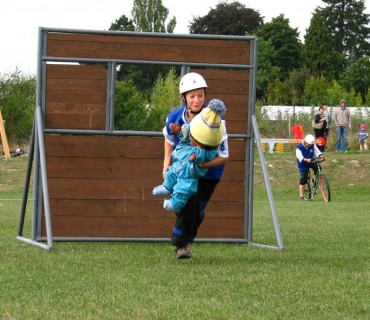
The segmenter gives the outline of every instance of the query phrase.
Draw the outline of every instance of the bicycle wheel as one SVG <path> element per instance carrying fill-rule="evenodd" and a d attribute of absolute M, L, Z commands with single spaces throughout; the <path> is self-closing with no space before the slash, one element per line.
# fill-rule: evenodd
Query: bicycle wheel
<path fill-rule="evenodd" d="M 330 202 L 331 198 L 330 188 L 329 185 L 328 180 L 325 174 L 321 173 L 323 174 L 320 174 L 320 187 L 324 201 L 326 202 Z"/>
<path fill-rule="evenodd" d="M 304 195 L 305 199 L 310 200 L 314 199 L 313 198 L 311 184 L 311 175 L 310 171 L 309 171 L 306 183 L 304 187 Z"/>

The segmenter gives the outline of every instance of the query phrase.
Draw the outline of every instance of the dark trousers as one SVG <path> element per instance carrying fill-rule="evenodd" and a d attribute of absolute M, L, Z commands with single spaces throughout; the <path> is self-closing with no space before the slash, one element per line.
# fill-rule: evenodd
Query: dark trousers
<path fill-rule="evenodd" d="M 321 151 L 324 152 L 325 150 L 326 145 L 329 132 L 330 129 L 328 128 L 326 128 L 324 132 L 325 144 L 322 149 Z"/>
<path fill-rule="evenodd" d="M 219 181 L 220 180 L 209 180 L 200 178 L 198 182 L 198 192 L 192 196 L 182 210 L 176 214 L 176 219 L 171 238 L 171 245 L 180 248 L 185 246 L 189 243 L 193 242 L 198 232 L 199 227 L 203 221 L 205 213 L 205 209 Z"/>
<path fill-rule="evenodd" d="M 326 128 L 324 132 L 324 137 L 326 141 L 329 133 L 329 131 L 331 129 L 328 128 Z"/>

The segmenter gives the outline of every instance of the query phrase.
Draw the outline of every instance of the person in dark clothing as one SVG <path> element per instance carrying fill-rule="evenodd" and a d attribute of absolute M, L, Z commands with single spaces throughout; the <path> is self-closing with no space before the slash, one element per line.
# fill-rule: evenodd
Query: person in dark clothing
<path fill-rule="evenodd" d="M 316 139 L 320 137 L 326 139 L 326 134 L 327 122 L 324 116 L 323 115 L 325 110 L 323 106 L 320 106 L 319 109 L 318 113 L 315 116 L 314 122 L 317 124 L 320 123 L 322 123 L 322 125 L 321 129 L 318 129 L 314 128 L 315 135 Z M 323 146 L 318 146 L 319 150 L 323 152 L 325 147 L 325 145 Z M 326 145 L 326 140 L 325 143 Z"/>

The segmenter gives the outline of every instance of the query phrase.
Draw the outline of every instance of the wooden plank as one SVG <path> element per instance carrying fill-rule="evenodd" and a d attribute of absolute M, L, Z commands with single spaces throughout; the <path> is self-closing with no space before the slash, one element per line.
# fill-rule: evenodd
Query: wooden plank
<path fill-rule="evenodd" d="M 45 128 L 52 129 L 74 129 L 97 130 L 104 130 L 106 125 L 106 103 L 107 95 L 106 91 L 107 83 L 107 71 L 103 66 L 85 65 L 80 66 L 74 65 L 58 65 L 48 64 L 47 69 L 46 94 L 46 103 Z"/>
<path fill-rule="evenodd" d="M 207 82 L 209 89 L 207 87 L 207 93 L 218 94 L 240 95 L 246 95 L 248 88 L 249 83 L 247 82 L 244 83 L 240 80 L 236 80 L 222 81 L 221 79 L 213 80 L 209 80 L 205 78 Z M 245 83 L 246 87 L 243 85 Z"/>
<path fill-rule="evenodd" d="M 248 104 L 245 102 L 241 104 L 237 103 L 226 104 L 226 101 L 225 104 L 227 109 L 225 115 L 225 121 L 226 119 L 228 130 L 230 126 L 228 124 L 229 121 L 243 121 L 244 123 L 247 121 L 248 111 Z M 235 98 L 235 97 L 236 96 L 232 97 Z"/>
<path fill-rule="evenodd" d="M 249 73 L 244 70 L 223 70 L 201 69 L 193 69 L 192 71 L 199 72 L 206 80 L 208 85 L 206 98 L 209 102 L 213 97 L 224 101 L 227 109 L 225 116 L 227 127 L 227 132 L 234 134 L 244 134 L 248 132 L 248 116 L 249 84 Z"/>
<path fill-rule="evenodd" d="M 65 64 L 47 64 L 47 80 L 56 79 L 69 79 L 67 80 L 76 79 L 103 80 L 107 81 L 107 70 L 105 66 L 99 65 L 89 65 L 69 64 L 71 65 Z"/>
<path fill-rule="evenodd" d="M 45 128 L 50 129 L 68 129 L 91 130 L 105 130 L 106 124 L 105 115 L 104 117 L 91 115 L 91 116 L 86 115 L 64 114 L 47 114 L 45 121 Z"/>
<path fill-rule="evenodd" d="M 118 216 L 127 217 L 131 216 L 138 217 L 173 217 L 174 214 L 163 209 L 163 201 L 165 197 L 157 197 L 157 200 L 152 201 L 132 200 L 117 200 L 107 199 L 103 200 L 91 199 L 87 200 L 79 199 L 50 199 L 50 207 L 52 216 L 63 216 L 67 218 L 71 216 L 101 217 L 112 216 Z M 211 200 L 206 209 L 206 217 L 221 218 L 226 217 L 231 218 L 244 217 L 244 204 L 241 202 L 222 202 L 211 199 Z"/>
<path fill-rule="evenodd" d="M 62 57 L 106 58 L 113 59 L 144 60 L 158 61 L 191 62 L 248 64 L 250 60 L 250 41 L 227 40 L 213 39 L 169 38 L 143 37 L 112 35 L 104 35 L 49 33 L 48 36 L 47 55 L 51 56 Z"/>
<path fill-rule="evenodd" d="M 230 134 L 247 134 L 248 130 L 248 126 L 247 121 L 228 120 L 227 121 L 227 132 Z"/>
<path fill-rule="evenodd" d="M 56 135 L 45 135 L 45 147 L 47 156 L 78 156 L 87 158 L 92 157 L 119 158 L 130 158 L 163 159 L 163 137 L 154 138 L 140 137 L 97 136 L 78 136 Z"/>
<path fill-rule="evenodd" d="M 68 219 L 62 216 L 52 216 L 53 230 L 53 237 L 102 237 L 113 238 L 117 237 L 128 238 L 170 238 L 175 217 L 147 217 L 144 222 L 142 217 L 90 217 L 87 219 L 83 216 L 68 217 Z M 216 238 L 239 239 L 243 238 L 243 218 L 206 218 L 199 230 L 198 238 Z M 44 223 L 42 226 L 42 235 L 46 236 L 46 229 Z"/>
<path fill-rule="evenodd" d="M 87 158 L 91 157 L 116 158 L 130 158 L 135 159 L 139 158 L 152 159 L 163 159 L 163 137 L 149 137 L 111 136 L 87 136 L 51 135 L 45 135 L 45 145 L 46 155 L 51 157 L 70 156 Z M 245 160 L 245 141 L 241 139 L 231 139 L 228 141 L 230 152 L 230 160 Z"/>
<path fill-rule="evenodd" d="M 47 77 L 47 88 L 50 89 L 74 90 L 77 88 L 84 90 L 88 89 L 90 91 L 96 90 L 101 91 L 106 91 L 107 83 L 107 79 L 99 79 L 81 78 L 75 79 L 77 78 L 53 78 Z M 84 76 L 87 77 L 87 75 Z"/>
<path fill-rule="evenodd" d="M 211 238 L 240 239 L 244 239 L 244 217 L 239 218 L 220 218 L 212 219 L 206 218 L 199 229 L 198 238 Z"/>
<path fill-rule="evenodd" d="M 65 114 L 72 115 L 89 115 L 93 114 L 97 116 L 105 116 L 106 111 L 105 109 L 105 105 L 94 103 L 48 103 L 46 107 L 46 114 L 56 114 L 61 115 Z"/>
<path fill-rule="evenodd" d="M 210 91 L 211 92 L 207 92 L 206 103 L 213 99 L 218 99 L 222 100 L 225 104 L 227 111 L 226 109 L 225 119 L 238 120 L 242 120 L 247 121 L 248 117 L 248 96 L 244 95 L 219 94 L 214 93 Z"/>
<path fill-rule="evenodd" d="M 94 90 L 87 88 L 82 88 L 84 89 L 79 88 L 67 90 L 61 89 L 51 89 L 47 88 L 46 97 L 46 103 L 73 103 L 94 104 L 98 104 L 105 105 L 106 101 L 106 86 L 100 90 Z"/>
<path fill-rule="evenodd" d="M 1 140 L 5 157 L 7 159 L 9 159 L 11 157 L 10 154 L 8 142 L 5 129 L 4 122 L 1 111 L 1 106 L 0 109 L 0 132 Z"/>
<path fill-rule="evenodd" d="M 68 41 L 87 42 L 93 42 L 112 43 L 112 42 L 129 45 L 142 44 L 148 45 L 157 44 L 164 46 L 169 46 L 173 45 L 178 46 L 182 44 L 190 45 L 200 47 L 204 47 L 204 42 L 207 42 L 208 46 L 231 48 L 235 47 L 240 48 L 249 49 L 250 41 L 246 39 L 244 40 L 222 39 L 223 40 L 217 39 L 194 39 L 191 35 L 187 38 L 182 36 L 180 37 L 163 37 L 154 35 L 150 36 L 144 36 L 133 33 L 129 35 L 118 32 L 114 35 L 103 35 L 79 33 L 48 32 L 48 40 Z"/>
<path fill-rule="evenodd" d="M 93 158 L 71 157 L 59 156 L 61 157 L 46 157 L 48 178 L 99 178 L 114 179 L 121 178 L 130 180 L 139 179 L 158 180 L 162 173 L 163 159 L 133 159 L 111 158 Z M 226 165 L 222 179 L 226 181 L 244 181 L 244 161 L 235 161 L 229 160 Z"/>
<path fill-rule="evenodd" d="M 156 180 L 161 176 L 163 163 L 163 159 L 151 159 L 99 158 L 66 157 L 65 157 L 47 157 L 48 178 L 77 178 L 81 177 L 98 179 L 102 178 L 109 179 L 125 179 L 130 180 L 141 179 Z"/>
<path fill-rule="evenodd" d="M 120 178 L 116 179 L 70 178 L 48 178 L 49 190 L 49 198 L 68 199 L 117 199 L 125 200 L 129 199 L 140 200 L 154 200 L 158 198 L 152 194 L 153 187 L 157 186 L 163 182 L 161 177 L 149 180 L 144 174 L 145 180 L 128 180 Z M 244 183 L 239 181 L 221 181 L 219 187 L 215 190 L 216 198 L 220 201 L 244 201 Z"/>
<path fill-rule="evenodd" d="M 218 69 L 200 69 L 194 68 L 191 70 L 200 74 L 208 81 L 217 81 L 221 80 L 225 82 L 229 81 L 229 80 L 233 81 L 237 80 L 238 81 L 242 81 L 236 85 L 240 86 L 244 86 L 246 84 L 244 83 L 249 83 L 249 71 L 247 70 L 240 70 Z"/>

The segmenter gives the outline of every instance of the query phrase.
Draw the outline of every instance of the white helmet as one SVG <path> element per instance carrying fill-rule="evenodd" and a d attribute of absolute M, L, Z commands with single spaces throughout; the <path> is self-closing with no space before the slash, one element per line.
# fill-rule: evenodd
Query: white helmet
<path fill-rule="evenodd" d="M 207 84 L 203 77 L 200 74 L 193 72 L 185 74 L 180 81 L 179 88 L 180 94 L 182 94 L 189 91 L 201 88 L 207 88 Z"/>
<path fill-rule="evenodd" d="M 304 138 L 304 141 L 309 144 L 314 144 L 315 142 L 315 137 L 313 135 L 309 134 Z"/>

